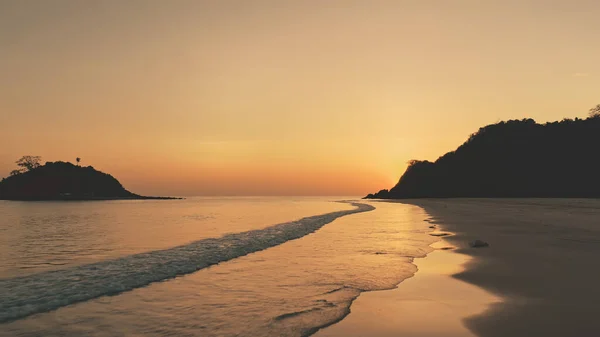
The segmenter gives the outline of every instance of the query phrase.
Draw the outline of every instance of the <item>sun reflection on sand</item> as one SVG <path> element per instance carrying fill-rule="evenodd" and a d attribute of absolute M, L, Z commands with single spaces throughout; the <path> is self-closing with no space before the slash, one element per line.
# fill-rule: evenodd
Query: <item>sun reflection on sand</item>
<path fill-rule="evenodd" d="M 454 246 L 443 240 L 430 245 L 437 250 L 422 258 L 416 259 L 415 263 L 419 270 L 413 277 L 404 281 L 395 290 L 363 293 L 352 305 L 350 315 L 340 323 L 318 332 L 315 336 L 321 337 L 342 336 L 404 336 L 475 336 L 462 323 L 463 319 L 483 312 L 492 304 L 502 300 L 480 288 L 454 278 L 451 276 L 464 270 L 464 265 L 473 258 L 448 249 Z"/>

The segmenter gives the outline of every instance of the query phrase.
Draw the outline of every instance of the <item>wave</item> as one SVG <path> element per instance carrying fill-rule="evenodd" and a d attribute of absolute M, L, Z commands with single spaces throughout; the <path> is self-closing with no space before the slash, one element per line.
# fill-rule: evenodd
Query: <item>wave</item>
<path fill-rule="evenodd" d="M 358 203 L 350 203 L 356 208 L 303 218 L 295 221 L 274 225 L 263 229 L 231 234 L 218 238 L 205 239 L 168 249 L 137 254 L 111 260 L 59 270 L 8 279 L 0 279 L 0 323 L 21 319 L 30 315 L 54 310 L 61 307 L 107 295 L 114 295 L 182 275 L 194 272 L 212 265 L 282 244 L 288 241 L 300 238 L 315 231 L 338 218 L 347 215 L 374 210 L 374 206 Z"/>
<path fill-rule="evenodd" d="M 322 308 L 314 308 L 310 309 L 304 310 L 283 314 L 278 316 L 273 319 L 277 321 L 281 320 L 297 316 L 304 314 L 322 310 L 320 309 Z"/>

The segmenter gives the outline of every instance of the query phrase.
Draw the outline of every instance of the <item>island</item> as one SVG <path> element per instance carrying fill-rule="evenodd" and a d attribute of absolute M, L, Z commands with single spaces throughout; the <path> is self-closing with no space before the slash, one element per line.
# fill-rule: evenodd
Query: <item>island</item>
<path fill-rule="evenodd" d="M 98 171 L 91 166 L 84 167 L 67 162 L 47 162 L 43 165 L 39 165 L 39 157 L 25 156 L 16 162 L 22 169 L 13 171 L 10 176 L 0 181 L 0 200 L 40 201 L 59 200 L 111 200 L 134 199 L 180 199 L 182 198 L 142 196 L 126 190 L 119 181 L 109 174 Z"/>
<path fill-rule="evenodd" d="M 364 197 L 382 199 L 483 197 L 490 198 L 600 198 L 600 106 L 596 112 L 586 119 L 565 119 L 561 121 L 538 124 L 532 119 L 512 120 L 482 127 L 454 151 L 445 154 L 434 162 L 417 160 L 410 161 L 408 167 L 396 185 L 389 190 L 385 189 Z"/>

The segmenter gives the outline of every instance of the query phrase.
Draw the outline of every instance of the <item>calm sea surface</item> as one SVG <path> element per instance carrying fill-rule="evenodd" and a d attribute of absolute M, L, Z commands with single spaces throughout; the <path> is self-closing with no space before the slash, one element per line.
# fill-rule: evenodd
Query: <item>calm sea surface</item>
<path fill-rule="evenodd" d="M 416 271 L 411 259 L 427 254 L 435 238 L 429 236 L 425 212 L 416 206 L 359 201 L 337 202 L 349 198 L 192 198 L 185 200 L 66 202 L 0 202 L 0 336 L 305 336 L 346 316 L 352 302 L 361 292 L 391 288 Z"/>

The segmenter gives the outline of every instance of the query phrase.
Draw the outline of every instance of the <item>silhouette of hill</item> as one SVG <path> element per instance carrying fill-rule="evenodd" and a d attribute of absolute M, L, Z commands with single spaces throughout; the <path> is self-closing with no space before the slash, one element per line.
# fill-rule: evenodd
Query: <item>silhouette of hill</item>
<path fill-rule="evenodd" d="M 108 174 L 95 170 L 92 166 L 85 167 L 77 166 L 70 163 L 60 162 L 48 162 L 44 165 L 32 169 L 28 171 L 10 176 L 0 181 L 0 200 L 98 200 L 121 199 L 175 199 L 162 197 L 147 197 L 138 195 L 128 191 L 115 178 Z"/>
<path fill-rule="evenodd" d="M 366 198 L 393 198 L 466 197 L 600 197 L 600 117 L 591 117 L 585 120 L 579 119 L 540 124 L 531 119 L 513 120 L 483 127 L 456 150 L 445 154 L 434 162 L 413 160 L 409 166 L 396 185 L 391 189 L 368 195 Z"/>

